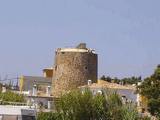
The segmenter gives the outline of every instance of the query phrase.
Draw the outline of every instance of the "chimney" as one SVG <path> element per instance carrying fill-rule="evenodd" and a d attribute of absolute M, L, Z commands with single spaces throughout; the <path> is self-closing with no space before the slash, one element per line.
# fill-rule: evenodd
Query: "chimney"
<path fill-rule="evenodd" d="M 32 94 L 33 96 L 37 96 L 37 86 L 38 85 L 34 84 Z"/>
<path fill-rule="evenodd" d="M 47 86 L 46 89 L 46 95 L 49 96 L 51 95 L 51 86 Z"/>
<path fill-rule="evenodd" d="M 5 84 L 3 84 L 2 89 L 2 93 L 5 93 L 7 91 L 6 88 Z"/>
<path fill-rule="evenodd" d="M 81 43 L 75 48 L 82 49 L 88 49 L 86 47 L 86 43 Z"/>
<path fill-rule="evenodd" d="M 92 80 L 88 80 L 88 85 L 92 85 Z"/>

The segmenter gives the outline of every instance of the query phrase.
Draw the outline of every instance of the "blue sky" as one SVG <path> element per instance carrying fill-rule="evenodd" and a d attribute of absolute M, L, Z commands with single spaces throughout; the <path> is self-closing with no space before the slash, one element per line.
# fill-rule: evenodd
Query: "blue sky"
<path fill-rule="evenodd" d="M 75 46 L 80 42 L 86 42 L 88 46 L 95 49 L 99 55 L 99 76 L 105 74 L 114 77 L 125 77 L 134 75 L 138 76 L 140 75 L 144 77 L 149 76 L 153 71 L 156 65 L 160 63 L 160 11 L 160 0 L 1 0 L 0 3 L 0 75 L 3 78 L 6 74 L 9 77 L 14 77 L 18 75 L 42 75 L 42 68 L 53 66 L 54 56 L 54 52 L 56 48 L 61 47 Z"/>

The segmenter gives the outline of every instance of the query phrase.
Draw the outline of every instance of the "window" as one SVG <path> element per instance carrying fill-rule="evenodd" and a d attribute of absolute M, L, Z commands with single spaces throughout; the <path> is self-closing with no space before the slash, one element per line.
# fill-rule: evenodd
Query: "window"
<path fill-rule="evenodd" d="M 22 120 L 36 120 L 34 116 L 32 116 L 22 115 Z"/>

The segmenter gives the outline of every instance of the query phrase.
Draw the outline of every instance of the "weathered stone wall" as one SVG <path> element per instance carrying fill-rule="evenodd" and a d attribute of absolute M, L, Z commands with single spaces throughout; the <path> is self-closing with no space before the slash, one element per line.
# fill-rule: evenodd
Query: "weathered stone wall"
<path fill-rule="evenodd" d="M 97 62 L 98 62 L 97 58 L 97 54 L 95 54 L 91 52 L 64 52 L 58 51 L 56 52 L 55 61 L 55 68 L 53 80 L 52 82 L 53 84 L 52 88 L 53 92 L 53 96 L 57 97 L 65 92 L 76 88 L 83 85 L 86 85 L 88 80 L 92 80 L 93 82 L 97 82 Z"/>

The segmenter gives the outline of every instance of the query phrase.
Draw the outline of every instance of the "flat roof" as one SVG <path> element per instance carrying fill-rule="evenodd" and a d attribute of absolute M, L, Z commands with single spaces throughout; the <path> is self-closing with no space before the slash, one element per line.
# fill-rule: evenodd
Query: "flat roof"
<path fill-rule="evenodd" d="M 7 105 L 0 105 L 0 115 L 22 115 L 23 114 L 24 115 L 35 116 L 36 111 L 34 110 L 36 109 L 34 109 L 29 106 L 21 106 Z"/>
<path fill-rule="evenodd" d="M 72 48 L 60 48 L 56 50 L 58 51 L 56 52 L 77 52 L 88 53 L 86 52 L 91 53 L 92 53 L 96 54 L 95 50 L 91 49 L 86 49 Z"/>

